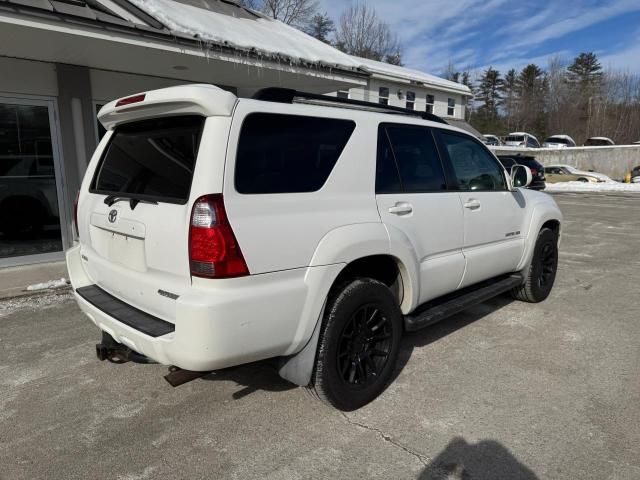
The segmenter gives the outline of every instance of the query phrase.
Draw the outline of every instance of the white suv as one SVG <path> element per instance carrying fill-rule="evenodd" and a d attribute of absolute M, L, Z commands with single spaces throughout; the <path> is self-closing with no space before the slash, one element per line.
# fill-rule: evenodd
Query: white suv
<path fill-rule="evenodd" d="M 338 409 L 351 410 L 368 403 L 383 391 L 393 372 L 403 331 L 417 330 L 507 290 L 523 301 L 537 302 L 547 298 L 555 278 L 562 215 L 551 196 L 513 185 L 526 185 L 532 177 L 526 166 L 516 166 L 510 176 L 479 140 L 429 114 L 272 88 L 251 99 L 242 99 L 211 85 L 190 85 L 152 91 L 111 102 L 98 115 L 107 130 L 88 167 L 77 201 L 76 222 L 80 242 L 67 252 L 68 269 L 79 306 L 103 333 L 103 342 L 97 346 L 99 359 L 153 360 L 186 371 L 203 372 L 274 357 L 282 377 L 311 389 Z"/>

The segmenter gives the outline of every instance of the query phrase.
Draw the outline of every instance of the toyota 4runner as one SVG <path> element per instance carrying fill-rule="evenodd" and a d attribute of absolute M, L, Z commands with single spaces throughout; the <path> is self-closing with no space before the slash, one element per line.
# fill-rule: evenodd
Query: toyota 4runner
<path fill-rule="evenodd" d="M 276 359 L 281 376 L 316 393 L 319 397 L 342 410 L 358 409 L 381 393 L 392 377 L 403 332 L 421 328 L 506 291 L 522 301 L 539 302 L 548 296 L 555 280 L 562 215 L 551 196 L 519 187 L 531 183 L 531 173 L 526 166 L 515 166 L 509 176 L 493 154 L 476 138 L 430 114 L 280 89 L 261 90 L 253 99 L 244 99 L 210 85 L 189 85 L 156 90 L 113 101 L 102 108 L 98 116 L 107 131 L 90 162 L 77 199 L 75 221 L 79 242 L 66 253 L 71 282 L 80 308 L 103 333 L 103 341 L 97 346 L 99 358 L 148 360 L 172 366 L 175 371 L 204 372 L 269 358 Z"/>

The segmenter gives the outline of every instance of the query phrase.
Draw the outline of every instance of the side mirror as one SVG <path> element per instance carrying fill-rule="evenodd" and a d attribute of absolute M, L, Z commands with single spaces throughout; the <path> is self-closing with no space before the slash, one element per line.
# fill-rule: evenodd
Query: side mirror
<path fill-rule="evenodd" d="M 521 187 L 525 187 L 531 184 L 533 177 L 530 168 L 526 166 L 522 165 L 514 165 L 511 169 L 511 183 L 513 188 Z"/>

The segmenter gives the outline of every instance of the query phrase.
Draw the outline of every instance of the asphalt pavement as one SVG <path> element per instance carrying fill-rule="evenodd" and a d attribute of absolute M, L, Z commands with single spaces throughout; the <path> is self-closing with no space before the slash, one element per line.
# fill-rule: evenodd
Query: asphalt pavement
<path fill-rule="evenodd" d="M 302 390 L 280 379 L 267 363 L 252 364 L 217 372 L 174 389 L 163 380 L 165 366 L 100 362 L 95 358 L 96 328 L 84 317 L 66 291 L 0 302 L 0 479 L 297 479 L 453 479 L 476 480 L 515 479 L 640 479 L 640 196 L 567 194 L 555 196 L 565 216 L 559 272 L 551 298 L 540 304 L 523 304 L 502 296 L 404 338 L 396 379 L 380 398 L 356 412 L 344 414 L 323 405 Z"/>

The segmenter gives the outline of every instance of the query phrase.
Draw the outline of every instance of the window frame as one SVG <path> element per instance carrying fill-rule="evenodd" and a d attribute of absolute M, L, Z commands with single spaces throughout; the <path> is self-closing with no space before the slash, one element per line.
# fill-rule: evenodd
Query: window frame
<path fill-rule="evenodd" d="M 390 91 L 389 87 L 380 86 L 378 89 L 378 103 L 382 105 L 389 105 Z M 386 96 L 382 95 L 382 89 L 386 90 Z"/>
<path fill-rule="evenodd" d="M 455 117 L 455 112 L 456 102 L 455 98 L 448 97 L 447 106 L 447 115 L 453 117 Z M 453 101 L 453 106 L 452 104 Z"/>
<path fill-rule="evenodd" d="M 415 110 L 416 96 L 415 92 L 413 91 L 407 91 L 406 94 L 405 108 L 409 110 Z M 409 99 L 410 93 L 413 98 L 412 100 Z"/>
<path fill-rule="evenodd" d="M 376 168 L 374 178 L 375 195 L 396 195 L 401 194 L 405 195 L 435 193 L 445 193 L 454 191 L 458 191 L 457 185 L 454 181 L 455 177 L 451 177 L 451 173 L 443 158 L 441 149 L 432 127 L 423 125 L 389 122 L 382 122 L 378 124 L 376 159 Z M 397 159 L 390 136 L 387 130 L 390 127 L 399 127 L 426 130 L 425 134 L 430 135 L 434 144 L 439 163 L 442 169 L 446 187 L 445 189 L 412 191 L 405 190 Z M 400 186 L 400 190 L 396 192 L 379 192 L 377 185 L 377 175 L 380 159 L 381 140 L 384 136 L 389 144 L 391 150 L 393 162 Z"/>
<path fill-rule="evenodd" d="M 462 193 L 467 192 L 479 193 L 506 192 L 510 191 L 510 183 L 508 178 L 506 169 L 492 152 L 478 139 L 471 135 L 456 131 L 442 128 L 431 128 L 437 143 L 443 163 L 445 163 L 449 169 L 455 186 L 455 190 Z M 503 178 L 504 185 L 504 189 L 486 190 L 473 190 L 460 188 L 460 182 L 443 139 L 439 133 L 442 132 L 472 141 L 485 151 L 489 156 L 498 169 Z"/>
<path fill-rule="evenodd" d="M 435 94 L 426 94 L 425 98 L 426 104 L 425 108 L 425 112 L 432 114 L 434 114 L 435 106 Z M 430 97 L 431 98 L 431 102 L 429 102 Z"/>

